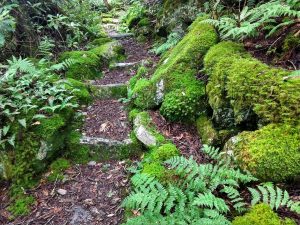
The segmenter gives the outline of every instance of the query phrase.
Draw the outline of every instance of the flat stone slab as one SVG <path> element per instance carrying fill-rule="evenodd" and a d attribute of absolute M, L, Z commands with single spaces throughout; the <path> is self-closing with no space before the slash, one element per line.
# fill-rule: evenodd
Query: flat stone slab
<path fill-rule="evenodd" d="M 142 62 L 130 62 L 128 63 L 117 63 L 113 64 L 113 67 L 118 68 L 122 68 L 134 66 L 141 63 Z"/>
<path fill-rule="evenodd" d="M 90 82 L 92 85 L 92 90 L 93 96 L 97 99 L 102 100 L 111 99 L 115 99 L 126 98 L 127 96 L 127 84 L 123 83 L 109 84 L 102 85 L 96 84 L 92 84 L 96 81 L 92 81 Z"/>
<path fill-rule="evenodd" d="M 115 146 L 119 146 L 128 145 L 132 143 L 131 139 L 126 139 L 122 141 L 121 141 L 110 139 L 98 137 L 90 137 L 84 136 L 80 139 L 80 143 L 82 144 L 91 145 L 100 145 Z"/>
<path fill-rule="evenodd" d="M 120 34 L 116 33 L 117 34 L 111 34 L 107 35 L 111 38 L 116 39 L 122 39 L 128 37 L 132 37 L 135 35 L 132 33 L 124 33 Z"/>
<path fill-rule="evenodd" d="M 97 159 L 97 161 L 116 160 L 123 160 L 127 159 L 131 157 L 135 157 L 141 154 L 142 152 L 142 148 L 140 144 L 131 140 L 132 139 L 126 139 L 122 141 L 114 140 L 105 138 L 97 137 L 91 137 L 83 136 L 80 141 L 81 145 L 86 145 L 89 147 L 90 153 L 93 157 Z"/>

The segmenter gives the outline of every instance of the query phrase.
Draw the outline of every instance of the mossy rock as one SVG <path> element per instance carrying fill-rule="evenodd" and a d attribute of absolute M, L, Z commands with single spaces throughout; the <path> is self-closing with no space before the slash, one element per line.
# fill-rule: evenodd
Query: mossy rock
<path fill-rule="evenodd" d="M 70 78 L 69 77 L 66 81 L 66 89 L 72 91 L 72 93 L 78 100 L 80 104 L 87 104 L 91 102 L 92 101 L 92 97 L 90 93 L 86 84 L 80 81 Z"/>
<path fill-rule="evenodd" d="M 299 87 L 300 83 L 299 79 L 284 81 L 284 77 L 288 76 L 290 72 L 283 69 L 273 68 L 253 58 L 243 49 L 241 45 L 231 42 L 222 42 L 210 49 L 204 60 L 205 70 L 209 77 L 209 82 L 207 86 L 207 92 L 209 99 L 209 103 L 213 110 L 214 114 L 214 118 L 219 124 L 223 123 L 228 127 L 239 125 L 250 126 L 252 130 L 258 122 L 262 124 L 284 122 L 297 123 L 300 116 L 300 110 L 298 106 L 300 103 L 300 91 Z"/>
<path fill-rule="evenodd" d="M 219 144 L 219 136 L 218 132 L 214 127 L 212 120 L 207 117 L 206 115 L 202 114 L 196 121 L 197 130 L 199 135 L 201 139 L 201 143 L 204 144 L 214 146 L 218 144 Z"/>
<path fill-rule="evenodd" d="M 263 203 L 253 206 L 250 210 L 250 211 L 243 216 L 241 216 L 237 217 L 233 220 L 232 225 L 296 225 L 296 224 L 293 220 L 288 218 L 284 219 L 282 219 L 267 205 Z"/>
<path fill-rule="evenodd" d="M 218 38 L 214 29 L 211 25 L 200 23 L 204 18 L 199 18 L 191 25 L 189 33 L 171 51 L 163 57 L 156 71 L 149 81 L 142 79 L 142 81 L 136 83 L 136 86 L 141 86 L 141 82 L 145 88 L 141 88 L 135 87 L 133 90 L 134 99 L 141 99 L 139 100 L 135 100 L 135 104 L 144 108 L 152 108 L 159 105 L 163 102 L 164 96 L 173 91 L 180 90 L 200 90 L 196 96 L 194 91 L 187 91 L 186 94 L 185 99 L 191 99 L 192 102 L 197 101 L 204 95 L 205 91 L 204 92 L 205 87 L 204 83 L 196 80 L 195 76 L 204 56 L 210 47 L 217 43 Z M 178 111 L 184 112 L 180 115 L 171 115 L 175 110 L 170 110 L 169 118 L 177 118 L 181 119 L 190 116 L 190 114 L 185 115 L 185 109 L 181 110 L 180 106 L 185 107 L 183 103 L 179 105 Z M 192 110 L 196 111 L 198 110 L 194 109 Z"/>
<path fill-rule="evenodd" d="M 68 78 L 72 78 L 77 80 L 81 80 L 94 79 L 101 76 L 101 61 L 99 57 L 95 53 L 88 51 L 72 51 L 70 52 L 64 52 L 60 57 L 60 61 L 63 61 L 69 59 L 74 61 L 70 67 L 68 69 L 66 73 L 66 77 Z"/>
<path fill-rule="evenodd" d="M 243 132 L 229 140 L 224 147 L 224 151 L 234 155 L 240 167 L 243 169 L 249 170 L 255 176 L 264 181 L 282 182 L 299 179 L 300 173 L 300 127 L 287 124 L 270 124 L 256 131 L 250 132 Z"/>
<path fill-rule="evenodd" d="M 148 148 L 150 148 L 157 147 L 163 144 L 168 143 L 164 136 L 160 134 L 152 120 L 148 112 L 146 111 L 142 111 L 144 112 L 135 113 L 131 115 L 135 117 L 134 119 L 133 117 L 134 133 L 138 140 L 142 143 Z"/>

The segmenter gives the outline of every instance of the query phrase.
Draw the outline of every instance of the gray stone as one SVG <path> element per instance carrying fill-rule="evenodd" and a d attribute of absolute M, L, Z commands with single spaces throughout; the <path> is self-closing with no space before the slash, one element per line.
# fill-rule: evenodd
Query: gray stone
<path fill-rule="evenodd" d="M 73 215 L 72 215 L 70 224 L 73 225 L 77 225 L 90 224 L 88 223 L 92 220 L 92 216 L 89 211 L 86 210 L 80 206 L 75 206 L 73 209 Z"/>
<path fill-rule="evenodd" d="M 125 33 L 121 34 L 115 33 L 113 34 L 109 34 L 109 37 L 115 39 L 122 39 L 123 38 L 135 36 L 134 35 L 133 33 Z"/>
<path fill-rule="evenodd" d="M 98 163 L 95 161 L 90 161 L 88 164 L 88 166 L 94 166 Z"/>
<path fill-rule="evenodd" d="M 141 125 L 136 128 L 135 129 L 135 134 L 139 141 L 140 141 L 145 145 L 148 147 L 153 146 L 155 146 L 157 142 L 156 138 L 152 135 L 150 131 L 149 131 L 142 125 Z"/>
<path fill-rule="evenodd" d="M 67 191 L 64 189 L 59 189 L 58 188 L 57 193 L 63 196 L 67 194 Z"/>

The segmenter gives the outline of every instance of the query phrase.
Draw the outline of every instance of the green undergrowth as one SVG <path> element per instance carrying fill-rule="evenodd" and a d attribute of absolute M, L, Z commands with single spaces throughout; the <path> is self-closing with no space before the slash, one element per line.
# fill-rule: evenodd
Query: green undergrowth
<path fill-rule="evenodd" d="M 149 80 L 144 78 L 134 81 L 135 85 L 133 89 L 133 102 L 138 107 L 144 109 L 156 108 L 162 103 L 161 113 L 168 119 L 173 120 L 184 120 L 188 118 L 193 118 L 198 111 L 205 105 L 203 100 L 205 93 L 204 83 L 200 81 L 196 80 L 195 76 L 203 58 L 208 49 L 217 42 L 217 36 L 212 26 L 200 24 L 202 18 L 198 18 L 190 27 L 190 31 L 176 47 L 162 58 L 158 67 L 154 74 Z"/>

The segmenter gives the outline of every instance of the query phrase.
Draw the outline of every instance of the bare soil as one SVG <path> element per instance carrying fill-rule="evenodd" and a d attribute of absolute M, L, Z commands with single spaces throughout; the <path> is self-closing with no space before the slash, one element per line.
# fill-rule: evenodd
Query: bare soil
<path fill-rule="evenodd" d="M 122 140 L 127 139 L 131 130 L 130 125 L 128 121 L 127 113 L 124 108 L 124 105 L 117 100 L 98 100 L 84 110 L 86 116 L 85 123 L 83 127 L 83 134 L 90 137 L 96 137 L 107 138 L 115 140 Z"/>

